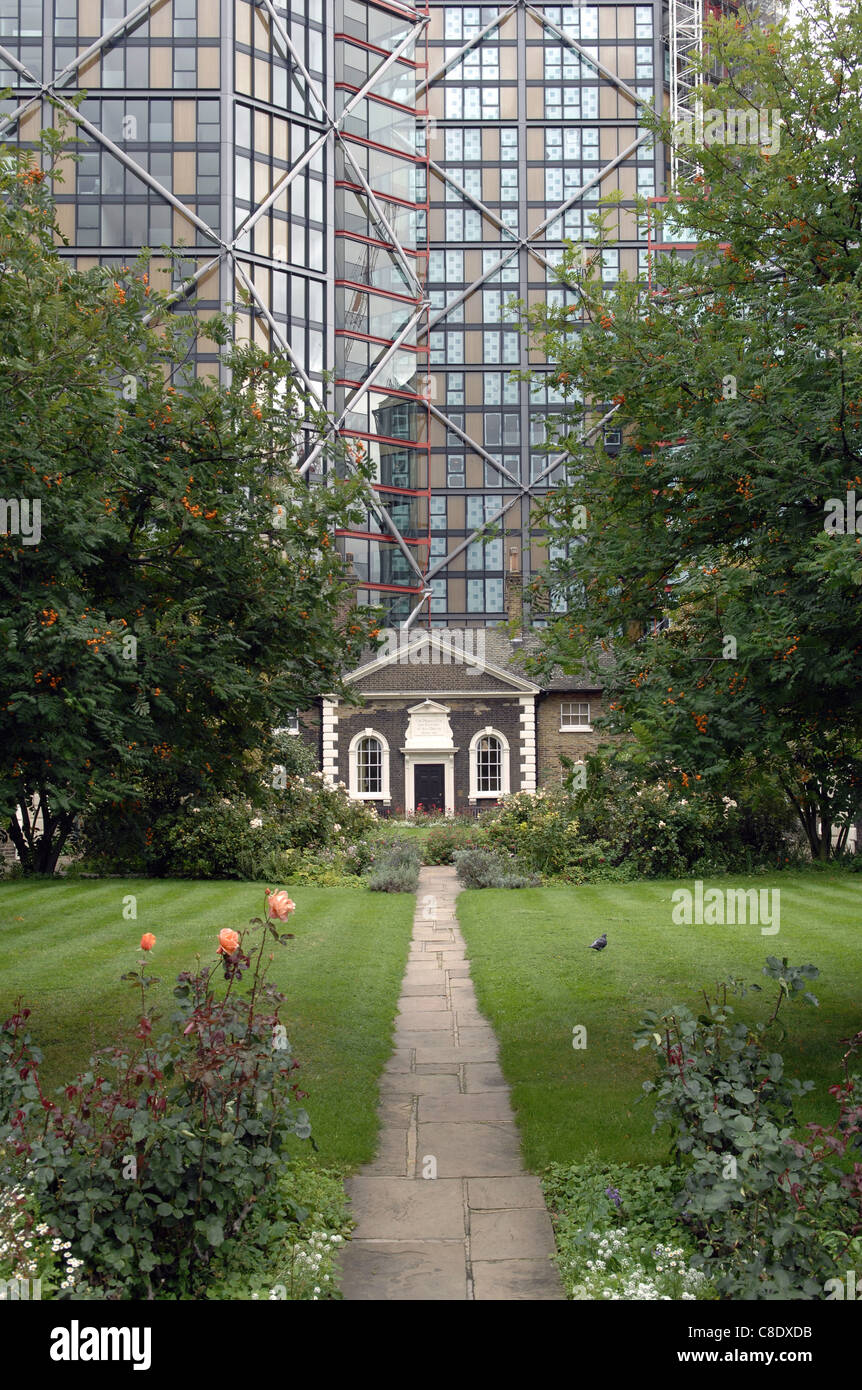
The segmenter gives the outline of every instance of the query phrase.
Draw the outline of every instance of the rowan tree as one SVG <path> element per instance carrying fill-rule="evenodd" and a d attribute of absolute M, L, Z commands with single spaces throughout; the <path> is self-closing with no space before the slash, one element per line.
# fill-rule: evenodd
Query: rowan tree
<path fill-rule="evenodd" d="M 0 156 L 0 539 L 0 814 L 27 871 L 52 873 L 77 813 L 124 802 L 161 783 L 174 799 L 254 786 L 273 730 L 296 708 L 307 708 L 322 689 L 341 689 L 341 673 L 368 643 L 375 613 L 355 609 L 331 535 L 356 513 L 367 486 L 364 476 L 309 488 L 295 469 L 301 421 L 309 411 L 284 358 L 232 343 L 231 324 L 221 315 L 201 325 L 191 313 L 178 313 L 150 284 L 146 256 L 133 266 L 79 270 L 61 254 L 49 186 L 64 148 L 60 134 L 48 132 L 37 152 L 7 151 Z M 228 384 L 195 376 L 189 352 L 201 332 L 215 342 L 230 373 Z"/>

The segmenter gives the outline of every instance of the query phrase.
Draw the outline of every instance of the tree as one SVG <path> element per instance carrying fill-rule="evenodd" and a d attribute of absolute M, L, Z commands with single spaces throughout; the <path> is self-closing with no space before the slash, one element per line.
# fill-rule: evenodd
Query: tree
<path fill-rule="evenodd" d="M 689 152 L 700 168 L 664 207 L 665 224 L 679 238 L 684 226 L 697 251 L 653 259 L 651 281 L 623 282 L 611 293 L 570 249 L 562 274 L 581 290 L 583 329 L 564 311 L 535 312 L 530 318 L 571 407 L 588 401 L 584 424 L 572 423 L 566 436 L 567 479 L 544 508 L 549 540 L 569 555 L 549 566 L 547 582 L 566 606 L 549 625 L 543 660 L 569 668 L 612 647 L 609 729 L 633 737 L 638 757 L 677 785 L 723 784 L 759 769 L 777 778 L 805 828 L 813 855 L 825 859 L 842 846 L 862 803 L 862 239 L 860 235 L 862 11 L 835 14 L 819 0 L 816 14 L 793 32 L 782 26 L 760 32 L 731 17 L 708 26 L 709 63 L 717 61 L 731 75 L 703 91 L 704 125 L 675 133 L 694 142 Z M 589 428 L 611 410 L 623 443 L 614 451 Z M 742 115 L 756 142 L 728 144 L 731 119 L 738 139 Z M 666 119 L 648 121 L 665 142 L 675 137 Z M 663 212 L 641 204 L 643 216 Z"/>
<path fill-rule="evenodd" d="M 42 138 L 40 168 L 25 151 L 0 155 L 0 814 L 26 871 L 52 873 L 77 813 L 140 795 L 141 787 L 167 783 L 175 800 L 259 783 L 261 752 L 287 713 L 309 706 L 321 689 L 340 689 L 340 672 L 356 658 L 374 630 L 374 612 L 350 608 L 345 573 L 330 537 L 354 515 L 367 487 L 363 476 L 311 489 L 294 468 L 301 419 L 309 413 L 284 360 L 251 346 L 230 346 L 230 323 L 220 316 L 201 326 L 190 314 L 176 314 L 150 284 L 146 257 L 132 267 L 79 270 L 58 254 L 49 185 L 64 147 L 59 132 Z M 196 378 L 188 357 L 194 336 L 203 329 L 218 344 L 231 371 L 230 386 Z"/>

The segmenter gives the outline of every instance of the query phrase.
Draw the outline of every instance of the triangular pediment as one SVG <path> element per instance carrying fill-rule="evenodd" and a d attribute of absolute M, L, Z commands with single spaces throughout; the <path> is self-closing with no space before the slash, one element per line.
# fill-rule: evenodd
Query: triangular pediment
<path fill-rule="evenodd" d="M 428 674 L 428 688 L 445 690 L 446 694 L 463 691 L 467 693 L 510 692 L 520 695 L 539 693 L 540 687 L 527 679 L 488 661 L 484 655 L 483 629 L 467 629 L 463 631 L 434 630 L 417 633 L 394 631 L 381 653 L 345 677 L 349 684 L 358 685 L 366 694 L 416 690 L 415 672 L 424 668 Z M 402 667 L 412 673 L 410 679 L 398 680 L 398 670 Z"/>

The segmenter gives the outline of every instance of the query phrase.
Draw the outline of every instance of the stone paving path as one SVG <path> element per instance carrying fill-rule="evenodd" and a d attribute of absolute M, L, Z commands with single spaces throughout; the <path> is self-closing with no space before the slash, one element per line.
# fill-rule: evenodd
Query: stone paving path
<path fill-rule="evenodd" d="M 551 1256 L 555 1246 L 539 1180 L 523 1171 L 517 1132 L 491 1026 L 479 1012 L 455 912 L 458 883 L 454 868 L 440 867 L 421 870 L 412 943 L 396 1021 L 396 1045 L 381 1082 L 382 1127 L 377 1158 L 347 1183 L 356 1230 L 342 1257 L 342 1289 L 345 1300 L 556 1300 L 564 1297 Z"/>

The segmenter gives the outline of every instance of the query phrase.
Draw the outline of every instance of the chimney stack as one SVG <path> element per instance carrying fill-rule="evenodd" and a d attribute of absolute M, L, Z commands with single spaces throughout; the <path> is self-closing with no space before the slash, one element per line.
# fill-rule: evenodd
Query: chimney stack
<path fill-rule="evenodd" d="M 344 557 L 346 573 L 345 577 L 347 586 L 339 601 L 337 613 L 337 620 L 339 624 L 345 623 L 349 615 L 356 606 L 357 591 L 360 581 L 354 567 L 354 554 L 348 551 Z"/>
<path fill-rule="evenodd" d="M 506 615 L 509 621 L 519 627 L 523 627 L 524 605 L 520 550 L 516 545 L 509 548 L 509 559 L 508 568 L 504 581 L 504 599 Z"/>

